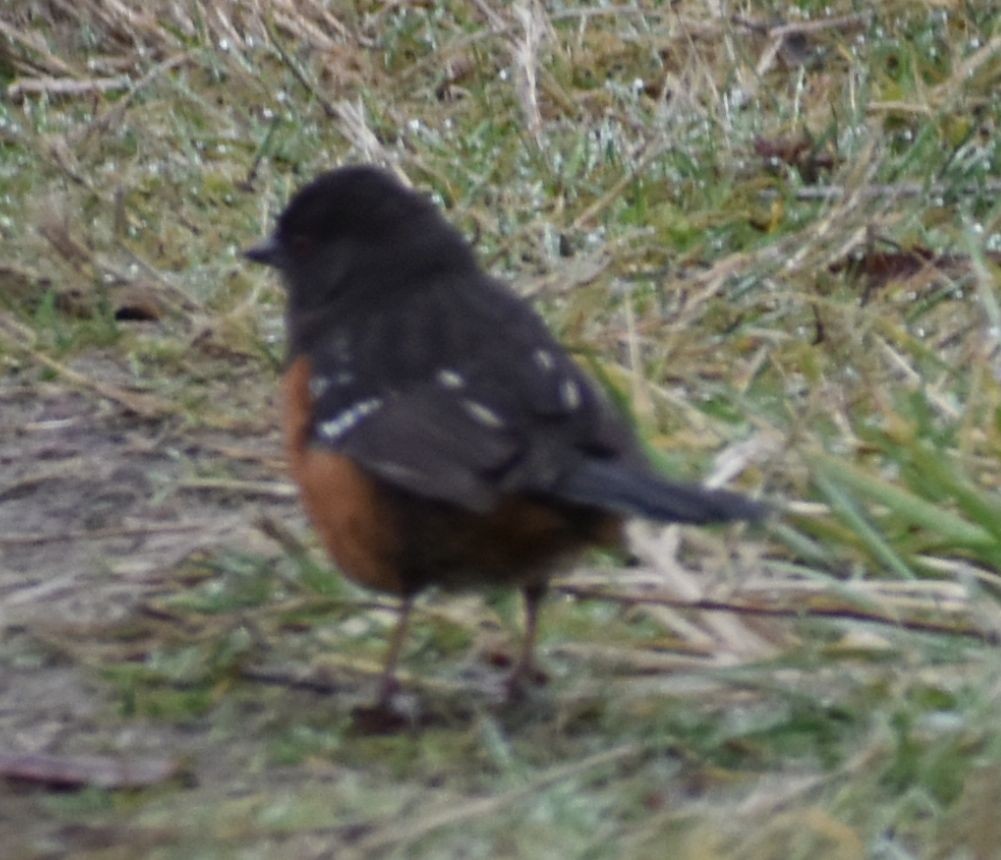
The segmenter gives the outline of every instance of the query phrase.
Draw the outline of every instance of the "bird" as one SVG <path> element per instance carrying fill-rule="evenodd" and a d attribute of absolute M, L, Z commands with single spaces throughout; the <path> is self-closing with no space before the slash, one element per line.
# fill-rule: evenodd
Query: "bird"
<path fill-rule="evenodd" d="M 343 574 L 363 587 L 398 596 L 401 605 L 380 676 L 377 704 L 388 705 L 399 690 L 396 674 L 415 598 L 429 586 L 449 590 L 505 585 L 521 589 L 524 605 L 524 634 L 506 685 L 515 696 L 534 678 L 539 607 L 552 574 L 569 567 L 587 547 L 619 547 L 628 518 L 690 525 L 763 518 L 766 506 L 740 494 L 667 479 L 651 465 L 629 421 L 558 341 L 535 310 L 507 284 L 483 271 L 469 242 L 432 201 L 381 167 L 354 163 L 324 172 L 294 193 L 269 236 L 244 252 L 247 260 L 277 269 L 286 290 L 286 358 L 281 397 L 284 443 L 290 470 L 306 513 L 326 551 Z"/>

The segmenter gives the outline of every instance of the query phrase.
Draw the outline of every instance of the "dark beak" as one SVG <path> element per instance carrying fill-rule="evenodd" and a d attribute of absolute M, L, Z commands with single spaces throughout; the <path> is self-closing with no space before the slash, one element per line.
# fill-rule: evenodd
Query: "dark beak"
<path fill-rule="evenodd" d="M 281 268 L 283 255 L 283 249 L 281 243 L 272 235 L 261 242 L 247 249 L 243 253 L 244 257 L 254 262 L 274 267 Z"/>

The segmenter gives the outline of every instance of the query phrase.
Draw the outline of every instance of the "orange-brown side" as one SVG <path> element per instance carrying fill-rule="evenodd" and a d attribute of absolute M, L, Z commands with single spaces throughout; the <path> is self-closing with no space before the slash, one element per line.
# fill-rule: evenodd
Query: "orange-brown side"
<path fill-rule="evenodd" d="M 309 387 L 311 366 L 307 357 L 298 357 L 288 369 L 284 383 L 284 433 L 292 477 L 298 485 L 305 510 L 328 552 L 345 575 L 362 585 L 380 591 L 407 595 L 432 584 L 455 589 L 486 583 L 519 585 L 543 584 L 556 567 L 568 563 L 587 545 L 616 545 L 621 539 L 621 517 L 589 508 L 556 504 L 522 496 L 505 497 L 491 513 L 480 514 L 397 490 L 373 478 L 349 458 L 311 443 L 313 408 Z"/>
<path fill-rule="evenodd" d="M 284 434 L 291 475 L 299 487 L 304 508 L 326 549 L 345 575 L 362 585 L 377 590 L 400 594 L 407 590 L 401 578 L 397 537 L 380 502 L 378 486 L 349 458 L 310 444 L 312 421 L 312 400 L 309 389 L 311 369 L 309 359 L 303 356 L 295 360 L 286 373 L 284 383 Z"/>

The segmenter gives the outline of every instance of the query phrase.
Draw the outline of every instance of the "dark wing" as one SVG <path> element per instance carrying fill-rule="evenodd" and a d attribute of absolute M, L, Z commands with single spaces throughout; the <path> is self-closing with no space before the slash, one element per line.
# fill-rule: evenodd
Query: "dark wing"
<path fill-rule="evenodd" d="M 584 373 L 556 341 L 536 314 L 501 284 L 485 279 L 459 285 L 442 278 L 441 283 L 404 298 L 404 303 L 347 330 L 332 328 L 329 339 L 314 348 L 314 441 L 344 453 L 385 480 L 410 492 L 477 511 L 489 511 L 503 494 L 551 495 L 565 476 L 589 458 L 643 463 L 630 430 Z"/>
<path fill-rule="evenodd" d="M 518 439 L 500 428 L 482 426 L 461 405 L 458 398 L 425 385 L 387 396 L 376 410 L 349 433 L 337 447 L 357 462 L 390 483 L 419 495 L 453 503 L 475 511 L 489 511 L 499 498 L 496 479 L 519 455 Z"/>

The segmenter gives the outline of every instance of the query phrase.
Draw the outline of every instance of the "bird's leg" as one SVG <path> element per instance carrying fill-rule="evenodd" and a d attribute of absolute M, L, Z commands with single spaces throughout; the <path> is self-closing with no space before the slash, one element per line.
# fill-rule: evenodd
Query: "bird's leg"
<path fill-rule="evenodd" d="M 380 681 L 377 707 L 385 707 L 389 705 L 399 686 L 396 676 L 396 669 L 409 626 L 409 621 L 414 599 L 413 595 L 405 595 L 401 601 L 398 620 L 392 633 L 385 658 L 383 670 Z"/>
<path fill-rule="evenodd" d="M 508 677 L 506 684 L 509 698 L 516 698 L 522 695 L 532 680 L 535 673 L 534 653 L 537 631 L 538 614 L 541 602 L 547 590 L 544 584 L 523 585 L 522 591 L 525 611 L 525 628 L 520 653 Z"/>

